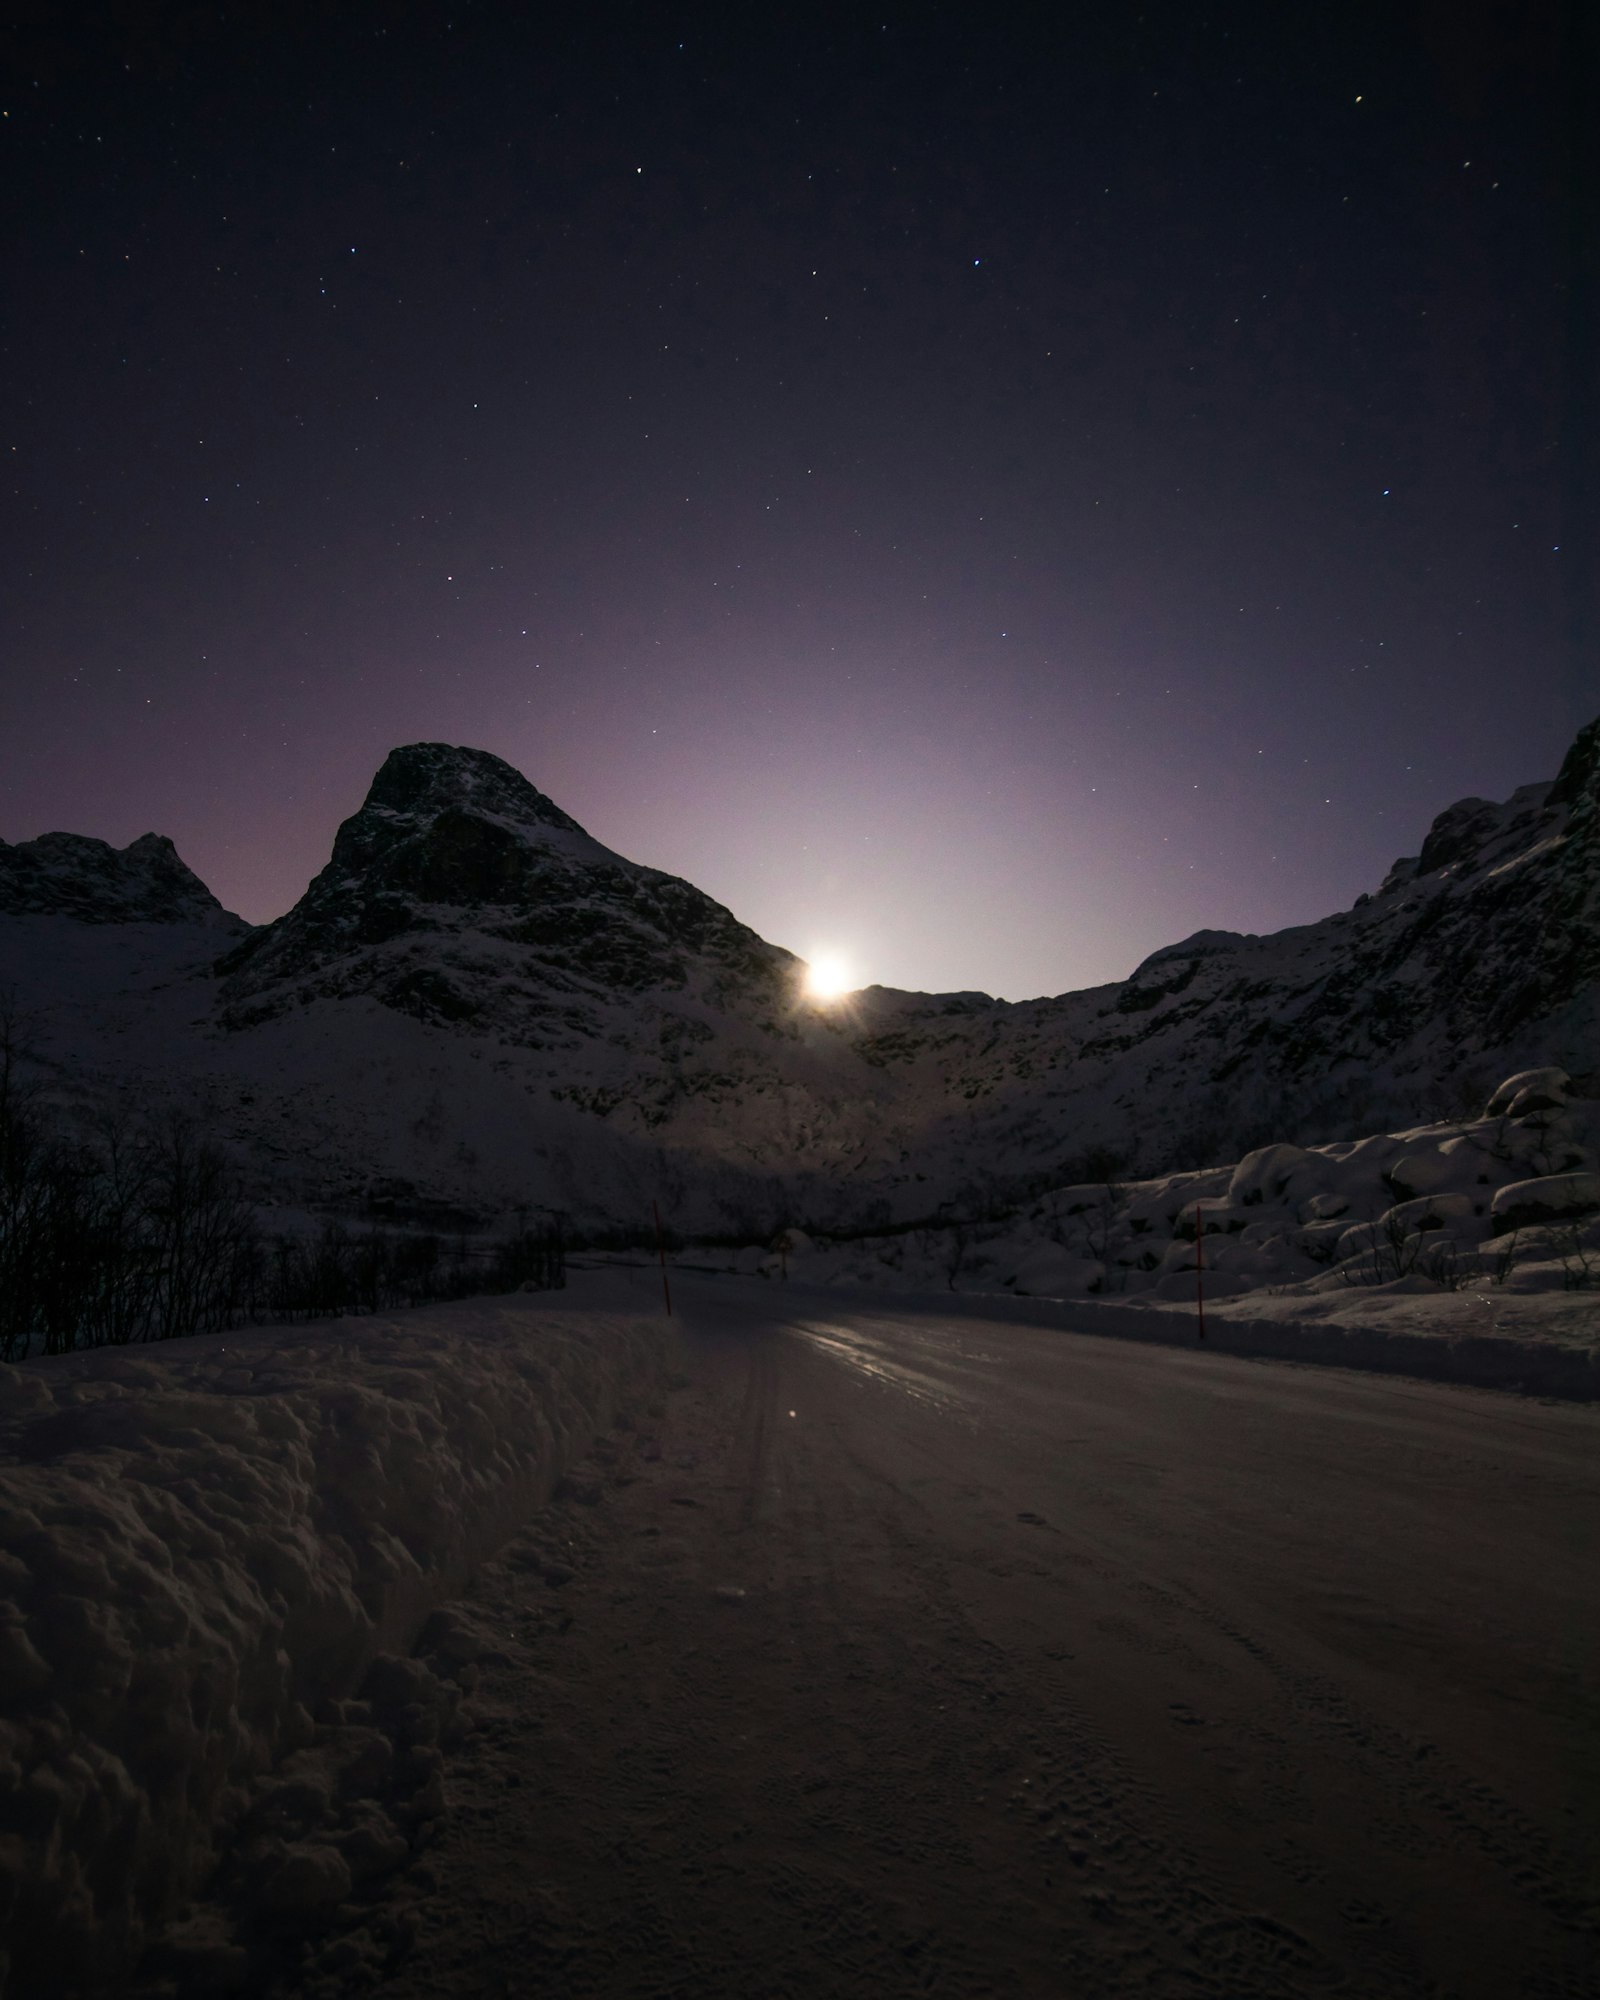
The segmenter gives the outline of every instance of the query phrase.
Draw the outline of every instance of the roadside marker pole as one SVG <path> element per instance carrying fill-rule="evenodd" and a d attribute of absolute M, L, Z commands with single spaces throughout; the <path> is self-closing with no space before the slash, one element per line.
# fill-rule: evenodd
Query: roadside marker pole
<path fill-rule="evenodd" d="M 1195 1227 L 1197 1296 L 1197 1323 L 1199 1340 L 1205 1340 L 1203 1308 L 1203 1238 L 1202 1205 L 1198 1200 L 1195 1204 Z"/>
<path fill-rule="evenodd" d="M 672 1310 L 663 1236 L 658 1204 L 653 1200 L 652 1205 L 667 1317 L 672 1315 Z"/>

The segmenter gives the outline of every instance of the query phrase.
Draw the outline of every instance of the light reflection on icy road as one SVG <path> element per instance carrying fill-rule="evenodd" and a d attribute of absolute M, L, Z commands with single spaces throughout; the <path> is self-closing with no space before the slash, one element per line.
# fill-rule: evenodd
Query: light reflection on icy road
<path fill-rule="evenodd" d="M 888 1340 L 874 1337 L 863 1328 L 798 1319 L 786 1322 L 788 1330 L 866 1376 L 901 1391 L 916 1400 L 949 1415 L 964 1414 L 972 1421 L 971 1409 L 962 1411 L 963 1392 L 946 1377 L 935 1375 L 905 1359 Z M 920 1362 L 952 1361 L 957 1351 L 952 1329 L 917 1328 L 915 1333 L 923 1338 L 905 1341 L 906 1328 L 895 1329 L 902 1337 L 896 1346 L 910 1346 Z"/>

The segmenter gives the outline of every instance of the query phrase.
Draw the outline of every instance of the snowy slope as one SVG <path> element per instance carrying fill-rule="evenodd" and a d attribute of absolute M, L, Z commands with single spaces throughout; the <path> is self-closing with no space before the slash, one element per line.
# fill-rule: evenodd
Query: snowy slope
<path fill-rule="evenodd" d="M 1056 1105 L 1063 1137 L 1112 1143 L 1139 1162 L 1196 1164 L 1232 1156 L 1255 1139 L 1369 1129 L 1380 1117 L 1480 1104 L 1502 1070 L 1552 1060 L 1588 1072 L 1600 1047 L 1600 722 L 1579 736 L 1555 784 L 1523 787 L 1503 806 L 1465 800 L 1436 819 L 1417 859 L 1399 860 L 1378 892 L 1322 922 L 1263 937 L 1206 931 L 1150 956 L 1124 984 L 980 1015 L 965 1037 L 915 1018 L 861 1044 L 895 1070 L 948 1069 L 952 1090 L 992 1104 L 995 1136 L 1033 1154 L 1047 1148 Z"/>
<path fill-rule="evenodd" d="M 375 1183 L 487 1212 L 527 1200 L 591 1219 L 643 1220 L 657 1198 L 680 1226 L 766 1229 L 799 1215 L 824 1223 L 919 1214 L 1061 1179 L 1064 1162 L 1106 1145 L 1143 1171 L 1203 1165 L 1288 1136 L 1303 1144 L 1476 1109 L 1508 1071 L 1557 1063 L 1586 1091 L 1600 1037 L 1600 721 L 1580 734 L 1554 783 L 1525 786 L 1503 805 L 1468 799 L 1438 816 L 1420 849 L 1352 910 L 1265 938 L 1206 931 L 1151 956 L 1125 983 L 1024 1003 L 868 989 L 826 1008 L 803 998 L 801 964 L 689 885 L 610 853 L 499 758 L 435 744 L 395 751 L 296 909 L 218 955 L 215 919 L 89 925 L 60 913 L 0 917 L 0 965 L 35 1018 L 29 1039 L 62 1088 L 95 1092 L 137 1077 L 147 1091 L 184 1094 L 245 1152 L 269 1197 L 357 1206 Z"/>

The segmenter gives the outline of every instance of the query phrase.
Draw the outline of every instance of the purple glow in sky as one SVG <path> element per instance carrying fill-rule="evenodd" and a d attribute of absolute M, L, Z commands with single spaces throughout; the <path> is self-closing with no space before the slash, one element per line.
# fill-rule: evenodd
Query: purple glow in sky
<path fill-rule="evenodd" d="M 0 703 L 0 834 L 165 832 L 227 905 L 262 921 L 298 896 L 388 748 L 426 737 L 492 749 L 623 854 L 688 877 L 778 944 L 845 955 L 861 981 L 1027 997 L 1122 977 L 1147 952 L 1201 927 L 1270 930 L 1349 904 L 1455 799 L 1549 776 L 1595 702 L 1594 278 L 1579 219 L 1597 213 L 1581 18 L 1379 10 L 1165 9 L 1032 26 L 932 6 L 843 19 L 642 11 L 556 28 L 517 9 L 355 7 L 227 20 L 161 8 L 29 45 L 7 89 L 0 139 L 13 211 L 6 368 L 10 486 Z"/>

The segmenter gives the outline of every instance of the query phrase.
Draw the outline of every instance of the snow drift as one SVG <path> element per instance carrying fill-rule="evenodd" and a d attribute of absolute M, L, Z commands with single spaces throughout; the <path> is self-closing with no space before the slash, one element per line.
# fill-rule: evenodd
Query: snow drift
<path fill-rule="evenodd" d="M 306 1332 L 258 1329 L 139 1350 L 106 1350 L 0 1370 L 0 1906 L 12 1951 L 0 1964 L 0 1994 L 24 1996 L 100 1983 L 131 1962 L 152 1927 L 199 1883 L 260 1774 L 314 1739 L 313 1710 L 353 1689 L 383 1655 L 407 1651 L 428 1612 L 513 1533 L 620 1407 L 659 1378 L 666 1353 L 662 1321 L 499 1298 Z M 286 1878 L 282 1895 L 309 1893 Z"/>

